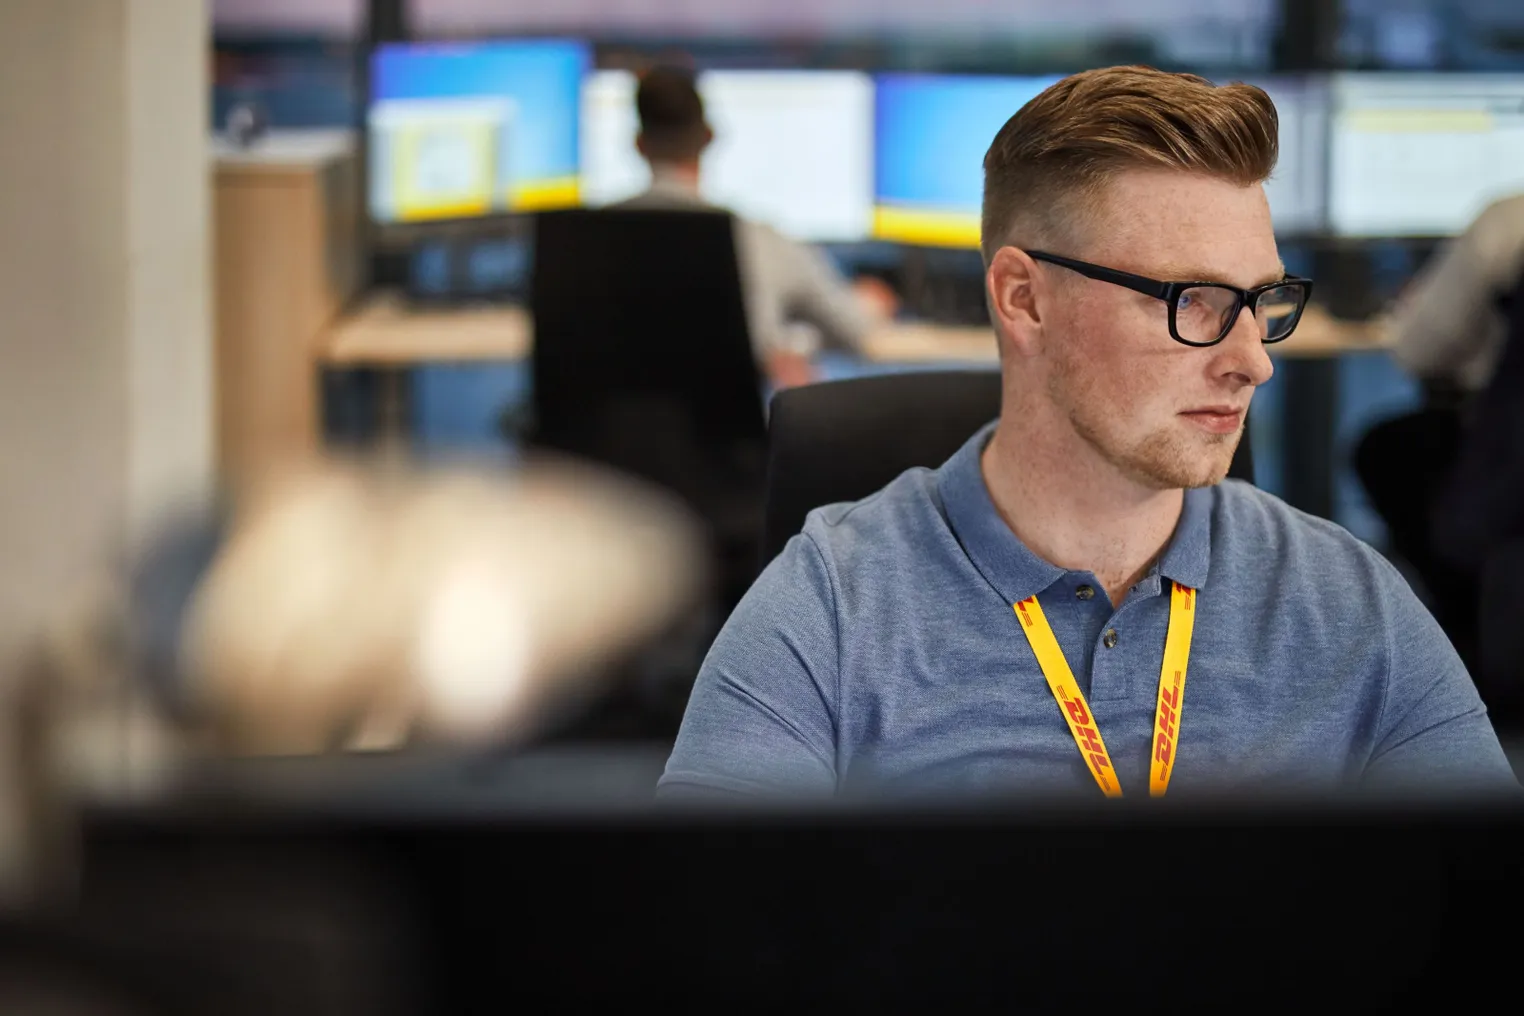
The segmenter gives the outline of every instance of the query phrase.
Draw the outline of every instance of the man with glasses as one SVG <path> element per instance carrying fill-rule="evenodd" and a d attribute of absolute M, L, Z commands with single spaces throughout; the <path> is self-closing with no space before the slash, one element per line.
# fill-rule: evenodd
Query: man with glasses
<path fill-rule="evenodd" d="M 1518 788 L 1471 680 L 1442 633 L 1393 567 L 1343 530 L 1226 476 L 1255 389 L 1273 374 L 1265 346 L 1292 334 L 1313 286 L 1283 272 L 1262 185 L 1277 159 L 1277 113 L 1262 90 L 1136 67 L 1096 70 L 1061 80 L 1014 114 L 987 151 L 982 231 L 988 299 L 1002 361 L 1003 413 L 938 470 L 911 470 L 865 501 L 817 509 L 736 610 L 702 666 L 660 793 L 1069 792 L 1107 797 L 1238 791 L 1292 793 L 1354 788 L 1515 792 Z"/>

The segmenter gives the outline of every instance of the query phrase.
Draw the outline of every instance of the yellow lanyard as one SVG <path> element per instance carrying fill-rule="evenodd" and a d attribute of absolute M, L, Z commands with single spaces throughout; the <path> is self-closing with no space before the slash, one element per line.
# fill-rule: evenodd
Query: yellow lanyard
<path fill-rule="evenodd" d="M 1035 596 L 1014 604 L 1024 632 L 1089 770 L 1107 797 L 1120 797 L 1122 792 L 1109 755 L 1088 706 Z M 1193 630 L 1196 590 L 1172 582 L 1171 610 L 1159 684 L 1150 767 L 1150 796 L 1164 796 L 1172 774 L 1180 724 L 1181 707 Z"/>

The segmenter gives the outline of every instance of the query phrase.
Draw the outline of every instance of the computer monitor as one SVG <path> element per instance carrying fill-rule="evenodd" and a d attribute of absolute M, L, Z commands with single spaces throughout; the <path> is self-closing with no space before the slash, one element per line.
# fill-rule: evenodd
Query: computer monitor
<path fill-rule="evenodd" d="M 905 74 L 884 74 L 875 79 L 875 186 L 873 232 L 878 239 L 930 246 L 978 247 L 984 154 L 1001 127 L 1024 104 L 1059 78 L 1055 77 L 995 77 Z"/>
<path fill-rule="evenodd" d="M 700 191 L 706 199 L 806 242 L 855 242 L 869 237 L 872 193 L 872 80 L 865 74 L 847 71 L 757 71 L 705 71 L 697 82 L 715 138 L 700 162 Z M 588 77 L 583 92 L 582 191 L 585 204 L 599 207 L 637 194 L 650 184 L 650 171 L 634 146 L 639 124 L 634 103 L 637 80 L 629 71 L 600 71 Z"/>
<path fill-rule="evenodd" d="M 1343 237 L 1429 237 L 1457 235 L 1491 201 L 1524 190 L 1524 74 L 1398 74 L 1354 72 L 1335 76 L 1332 85 L 1329 216 L 1331 232 Z"/>
<path fill-rule="evenodd" d="M 372 54 L 367 122 L 369 143 L 369 206 L 374 221 L 383 224 L 478 217 L 493 214 L 575 206 L 578 202 L 578 107 L 581 83 L 591 64 L 590 46 L 574 39 L 521 40 L 454 43 L 386 44 Z"/>
<path fill-rule="evenodd" d="M 996 133 L 1012 114 L 1057 78 L 964 77 L 932 75 L 881 75 L 877 80 L 875 237 L 932 246 L 977 247 L 985 154 Z M 1318 234 L 1324 226 L 1327 107 L 1327 84 L 1319 78 L 1271 77 L 1249 82 L 1265 89 L 1276 105 L 1280 121 L 1280 160 L 1266 187 L 1277 232 L 1286 235 Z"/>

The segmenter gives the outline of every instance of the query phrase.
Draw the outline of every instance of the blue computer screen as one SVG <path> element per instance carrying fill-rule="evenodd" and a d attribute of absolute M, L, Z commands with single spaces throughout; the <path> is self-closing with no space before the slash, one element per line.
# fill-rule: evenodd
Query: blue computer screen
<path fill-rule="evenodd" d="M 874 234 L 878 239 L 938 246 L 977 247 L 985 154 L 996 133 L 1019 108 L 1059 78 L 1055 77 L 992 77 L 904 74 L 889 74 L 876 77 L 875 122 L 876 169 Z"/>
<path fill-rule="evenodd" d="M 579 118 L 582 80 L 591 66 L 591 47 L 578 40 L 539 39 L 460 43 L 393 44 L 379 47 L 372 56 L 368 127 L 370 142 L 370 208 L 376 221 L 389 222 L 468 217 L 499 212 L 573 206 L 579 202 Z"/>

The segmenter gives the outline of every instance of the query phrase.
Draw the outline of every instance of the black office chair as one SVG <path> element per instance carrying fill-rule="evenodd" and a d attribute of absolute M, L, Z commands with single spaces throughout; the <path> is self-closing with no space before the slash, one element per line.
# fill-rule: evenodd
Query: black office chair
<path fill-rule="evenodd" d="M 1469 666 L 1496 728 L 1508 740 L 1524 734 L 1524 602 L 1518 576 L 1524 564 L 1524 277 L 1522 273 L 1508 291 L 1497 294 L 1497 306 L 1507 324 L 1506 341 L 1488 386 L 1450 420 L 1453 462 L 1435 474 L 1442 480 L 1436 492 L 1414 491 L 1411 496 L 1431 492 L 1429 526 L 1435 561 L 1451 581 L 1436 593 L 1434 612 Z M 1466 653 L 1467 643 L 1475 640 L 1475 653 Z"/>
<path fill-rule="evenodd" d="M 710 521 L 719 523 L 750 502 L 754 519 L 760 512 L 766 431 L 760 372 L 751 349 L 729 214 L 723 212 L 578 210 L 543 213 L 537 218 L 531 300 L 534 322 L 532 443 L 601 462 L 667 486 L 689 500 Z"/>
<path fill-rule="evenodd" d="M 540 214 L 537 220 L 531 298 L 534 321 L 532 425 L 529 444 L 599 462 L 665 486 L 684 498 L 713 529 L 726 563 L 723 581 L 744 591 L 754 573 L 765 470 L 766 429 L 761 378 L 750 341 L 728 212 L 578 209 Z"/>
<path fill-rule="evenodd" d="M 684 651 L 634 662 L 640 676 L 614 683 L 619 692 L 560 736 L 569 740 L 666 739 L 675 735 L 698 663 L 723 619 L 756 577 L 766 464 L 766 430 L 761 373 L 752 351 L 733 237 L 733 218 L 726 212 L 582 209 L 543 213 L 536 217 L 530 299 L 534 321 L 531 416 L 524 445 L 590 460 L 661 485 L 685 500 L 711 532 L 714 592 L 710 606 L 670 640 Z"/>
<path fill-rule="evenodd" d="M 809 511 L 825 504 L 862 499 L 912 467 L 938 467 L 982 426 L 1000 415 L 1000 374 L 995 370 L 976 371 L 934 371 L 888 374 L 804 386 L 781 391 L 772 399 L 762 562 L 764 567 L 802 527 Z M 1253 481 L 1252 453 L 1246 431 L 1229 470 L 1231 477 Z"/>

